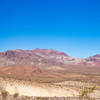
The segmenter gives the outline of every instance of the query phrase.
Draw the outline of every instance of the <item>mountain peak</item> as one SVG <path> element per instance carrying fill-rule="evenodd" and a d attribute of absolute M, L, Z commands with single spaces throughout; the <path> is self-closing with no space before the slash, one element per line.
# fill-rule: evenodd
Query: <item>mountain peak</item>
<path fill-rule="evenodd" d="M 43 49 L 35 48 L 37 49 L 33 50 L 33 52 L 38 53 L 47 54 L 45 55 L 54 54 L 58 55 L 69 56 L 63 52 L 61 52 L 51 49 Z"/>

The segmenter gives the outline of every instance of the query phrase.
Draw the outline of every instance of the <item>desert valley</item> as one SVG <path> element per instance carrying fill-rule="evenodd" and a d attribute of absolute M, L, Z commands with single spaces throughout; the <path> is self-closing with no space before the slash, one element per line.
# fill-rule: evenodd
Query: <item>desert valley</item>
<path fill-rule="evenodd" d="M 81 91 L 85 88 L 91 88 L 95 86 L 96 86 L 96 89 L 90 95 L 93 97 L 97 98 L 97 100 L 100 100 L 100 55 L 98 54 L 94 56 L 89 57 L 85 59 L 72 57 L 62 52 L 56 51 L 57 50 L 40 49 L 38 48 L 34 50 L 19 50 L 21 49 L 14 50 L 10 50 L 3 52 L 0 53 L 0 90 L 2 95 L 2 91 L 6 90 L 9 94 L 10 95 L 14 95 L 16 92 L 20 96 L 38 97 L 79 97 Z M 70 100 L 76 100 L 74 99 L 76 98 L 72 99 Z M 68 100 L 70 99 L 65 99 Z"/>

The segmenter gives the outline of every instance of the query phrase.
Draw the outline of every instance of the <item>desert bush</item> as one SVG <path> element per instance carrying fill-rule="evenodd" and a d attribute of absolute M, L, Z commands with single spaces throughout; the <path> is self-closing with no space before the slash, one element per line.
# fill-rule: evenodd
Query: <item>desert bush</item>
<path fill-rule="evenodd" d="M 25 96 L 25 100 L 31 100 L 31 97 L 29 96 Z"/>
<path fill-rule="evenodd" d="M 20 95 L 17 93 L 16 93 L 12 96 L 15 98 L 16 98 Z"/>
<path fill-rule="evenodd" d="M 8 92 L 4 90 L 2 91 L 1 92 L 2 100 L 6 100 L 8 95 Z"/>
<path fill-rule="evenodd" d="M 95 98 L 90 96 L 91 92 L 92 94 L 96 88 L 96 86 L 91 87 L 93 88 L 86 88 L 88 87 L 84 88 L 83 89 L 80 93 L 79 98 L 79 100 L 84 100 L 85 97 L 87 100 L 95 100 Z"/>

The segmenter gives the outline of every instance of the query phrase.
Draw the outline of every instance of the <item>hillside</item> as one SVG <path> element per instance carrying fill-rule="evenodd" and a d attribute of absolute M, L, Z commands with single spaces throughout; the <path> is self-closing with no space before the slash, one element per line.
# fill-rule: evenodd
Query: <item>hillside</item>
<path fill-rule="evenodd" d="M 95 85 L 99 88 L 94 92 L 96 93 L 96 97 L 100 97 L 100 64 L 100 56 L 99 54 L 94 56 L 89 57 L 85 59 L 72 57 L 62 52 L 57 51 L 53 50 L 43 49 L 36 49 L 34 50 L 9 50 L 5 52 L 1 52 L 0 55 L 0 89 L 3 89 L 9 92 L 11 95 L 17 92 L 20 94 L 18 95 L 33 96 L 53 97 L 55 96 L 59 97 L 64 96 L 76 97 L 79 95 L 79 91 L 81 91 L 83 87 L 88 87 L 95 86 Z M 34 91 L 35 89 L 35 93 Z"/>

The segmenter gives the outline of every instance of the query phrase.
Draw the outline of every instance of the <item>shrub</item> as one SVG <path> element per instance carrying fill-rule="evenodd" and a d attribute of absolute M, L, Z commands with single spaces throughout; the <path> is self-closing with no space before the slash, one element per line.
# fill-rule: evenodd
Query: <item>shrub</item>
<path fill-rule="evenodd" d="M 5 100 L 6 100 L 7 96 L 8 96 L 8 92 L 4 90 L 2 92 L 1 90 L 2 99 Z"/>
<path fill-rule="evenodd" d="M 17 93 L 16 93 L 12 96 L 15 98 L 16 98 L 20 95 Z"/>
<path fill-rule="evenodd" d="M 95 100 L 95 98 L 90 96 L 91 92 L 92 94 L 96 88 L 96 86 L 95 86 L 91 88 L 85 88 L 81 91 L 79 96 L 79 100 L 84 100 L 85 97 L 87 100 Z"/>

